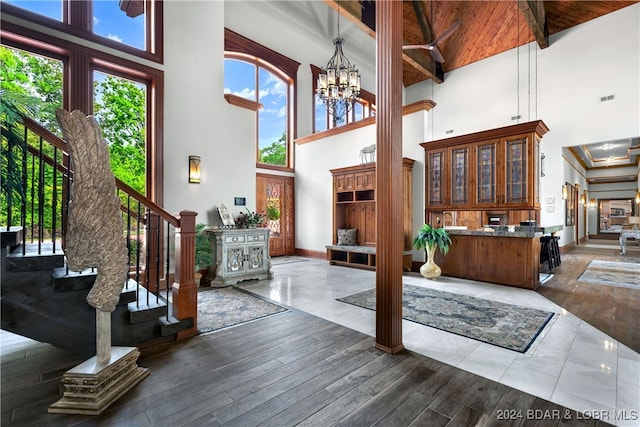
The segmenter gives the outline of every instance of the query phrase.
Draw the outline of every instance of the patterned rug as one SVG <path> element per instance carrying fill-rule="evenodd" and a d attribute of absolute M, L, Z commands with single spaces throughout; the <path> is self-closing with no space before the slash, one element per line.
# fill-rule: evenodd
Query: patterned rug
<path fill-rule="evenodd" d="M 288 309 L 266 301 L 253 295 L 238 289 L 231 287 L 225 288 L 217 288 L 210 290 L 200 290 L 198 293 L 198 329 L 200 333 L 208 332 L 248 322 L 279 313 L 288 311 Z"/>
<path fill-rule="evenodd" d="M 524 354 L 549 321 L 553 318 L 554 314 L 550 312 L 508 304 L 426 288 L 403 284 L 403 318 L 418 323 L 519 352 Z M 337 299 L 341 301 L 375 311 L 375 289 L 373 289 Z"/>
<path fill-rule="evenodd" d="M 603 285 L 625 287 L 635 289 L 640 289 L 640 263 L 623 262 L 599 260 L 592 260 L 583 273 L 578 277 L 578 281 Z"/>

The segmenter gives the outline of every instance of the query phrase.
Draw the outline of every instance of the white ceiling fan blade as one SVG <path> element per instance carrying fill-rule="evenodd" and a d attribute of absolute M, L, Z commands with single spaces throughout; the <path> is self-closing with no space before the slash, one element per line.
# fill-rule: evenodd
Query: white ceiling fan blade
<path fill-rule="evenodd" d="M 443 63 L 446 61 L 438 49 L 434 46 L 432 49 L 428 49 L 431 51 L 431 55 L 435 61 L 436 60 L 438 62 Z"/>
<path fill-rule="evenodd" d="M 445 40 L 461 25 L 462 21 L 463 20 L 459 19 L 456 22 L 443 33 L 434 39 L 430 44 L 430 45 L 434 45 L 434 46 Z"/>

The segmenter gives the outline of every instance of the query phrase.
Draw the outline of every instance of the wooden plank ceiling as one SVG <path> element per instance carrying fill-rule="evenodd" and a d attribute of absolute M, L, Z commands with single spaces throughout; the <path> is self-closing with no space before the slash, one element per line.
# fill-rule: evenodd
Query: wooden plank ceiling
<path fill-rule="evenodd" d="M 634 1 L 592 1 L 582 0 L 538 1 L 531 0 L 487 1 L 422 0 L 420 1 L 403 1 L 403 29 L 405 45 L 427 44 L 451 27 L 457 20 L 461 20 L 460 26 L 447 38 L 436 46 L 445 59 L 444 63 L 435 62 L 429 51 L 422 49 L 403 50 L 403 83 L 407 86 L 429 79 L 442 83 L 444 73 L 528 43 L 535 40 L 542 49 L 549 46 L 548 36 L 638 2 Z M 375 38 L 375 2 L 371 0 L 339 1 L 341 14 Z M 333 8 L 338 10 L 338 0 L 324 0 Z"/>

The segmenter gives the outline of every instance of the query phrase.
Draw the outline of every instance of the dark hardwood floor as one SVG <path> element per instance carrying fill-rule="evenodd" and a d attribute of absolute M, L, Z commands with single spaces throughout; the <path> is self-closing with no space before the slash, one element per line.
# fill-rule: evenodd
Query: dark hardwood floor
<path fill-rule="evenodd" d="M 591 248 L 581 245 L 562 255 L 562 264 L 551 271 L 554 275 L 549 281 L 538 288 L 537 292 L 565 309 L 640 354 L 640 289 L 634 289 L 581 282 L 577 280 L 590 262 L 594 259 L 627 262 L 640 262 L 640 250 L 635 246 L 630 247 L 626 256 L 619 256 L 619 250 L 615 245 L 613 249 Z M 598 243 L 598 240 L 591 240 L 591 243 Z"/>
<path fill-rule="evenodd" d="M 2 426 L 252 426 L 256 425 L 271 426 L 303 425 L 308 426 L 467 426 L 520 425 L 531 414 L 527 425 L 604 425 L 553 403 L 409 351 L 394 356 L 375 349 L 372 337 L 296 310 L 226 330 L 192 338 L 171 347 L 156 348 L 143 354 L 138 364 L 150 368 L 151 374 L 98 417 L 47 413 L 47 407 L 59 398 L 60 378 L 63 372 L 81 362 L 79 358 L 45 344 L 25 341 L 22 337 L 9 336 L 2 345 Z"/>
<path fill-rule="evenodd" d="M 372 337 L 299 311 L 293 311 L 183 341 L 174 345 L 144 349 L 138 365 L 150 368 L 150 375 L 98 417 L 47 413 L 47 407 L 61 396 L 61 374 L 84 360 L 79 357 L 45 344 L 2 332 L 1 365 L 1 426 L 251 426 L 255 425 L 272 426 L 304 425 L 309 426 L 425 426 L 604 425 L 601 421 L 585 418 L 556 404 L 409 351 L 396 355 L 390 355 L 375 349 Z M 562 265 L 553 271 L 554 277 L 538 290 L 541 294 L 638 351 L 639 291 L 583 283 L 576 280 L 591 259 L 620 259 L 613 254 L 577 248 L 562 257 Z"/>

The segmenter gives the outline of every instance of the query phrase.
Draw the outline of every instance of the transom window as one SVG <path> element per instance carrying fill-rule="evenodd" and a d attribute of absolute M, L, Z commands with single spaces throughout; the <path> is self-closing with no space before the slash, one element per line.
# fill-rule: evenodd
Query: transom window
<path fill-rule="evenodd" d="M 15 0 L 2 0 L 3 12 L 67 33 L 148 59 L 161 62 L 162 52 L 161 40 L 153 29 L 161 27 L 162 17 L 162 6 L 155 0 L 49 0 L 45 1 Z"/>

